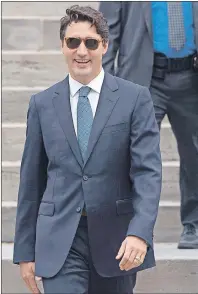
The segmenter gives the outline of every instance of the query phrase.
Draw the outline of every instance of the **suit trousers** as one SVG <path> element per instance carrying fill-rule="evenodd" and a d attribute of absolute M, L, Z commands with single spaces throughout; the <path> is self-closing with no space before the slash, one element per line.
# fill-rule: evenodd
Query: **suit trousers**
<path fill-rule="evenodd" d="M 164 117 L 167 114 L 169 120 L 174 134 L 176 138 L 180 160 L 180 182 L 181 204 L 181 221 L 183 225 L 192 224 L 198 228 L 198 73 L 191 70 L 175 73 L 167 73 L 164 80 L 152 77 L 152 79 L 150 91 L 153 99 L 156 116 L 156 118 L 159 128 Z"/>
<path fill-rule="evenodd" d="M 108 278 L 100 276 L 96 271 L 93 264 L 90 252 L 89 242 L 88 235 L 87 218 L 86 216 L 82 216 L 72 245 L 69 253 L 62 268 L 54 277 L 50 278 L 43 278 L 43 283 L 44 293 L 51 293 L 80 294 L 84 293 L 89 294 L 132 294 L 136 281 L 136 274 L 128 276 L 112 277 Z"/>

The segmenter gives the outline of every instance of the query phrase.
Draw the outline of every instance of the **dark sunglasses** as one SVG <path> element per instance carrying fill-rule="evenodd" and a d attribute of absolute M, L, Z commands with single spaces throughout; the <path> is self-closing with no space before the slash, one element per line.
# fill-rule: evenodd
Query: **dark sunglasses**
<path fill-rule="evenodd" d="M 87 49 L 92 50 L 96 50 L 98 47 L 100 42 L 104 41 L 102 40 L 98 40 L 93 38 L 81 39 L 82 38 L 68 37 L 70 38 L 65 38 L 66 44 L 69 49 L 77 49 L 80 45 L 82 41 L 83 41 Z"/>

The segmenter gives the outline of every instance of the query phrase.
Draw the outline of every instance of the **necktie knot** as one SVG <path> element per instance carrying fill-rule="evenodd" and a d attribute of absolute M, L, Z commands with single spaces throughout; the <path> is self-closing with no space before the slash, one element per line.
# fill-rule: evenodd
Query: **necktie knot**
<path fill-rule="evenodd" d="M 86 86 L 82 87 L 81 87 L 79 91 L 79 96 L 82 97 L 87 97 L 87 96 L 89 93 L 91 89 L 90 87 Z"/>

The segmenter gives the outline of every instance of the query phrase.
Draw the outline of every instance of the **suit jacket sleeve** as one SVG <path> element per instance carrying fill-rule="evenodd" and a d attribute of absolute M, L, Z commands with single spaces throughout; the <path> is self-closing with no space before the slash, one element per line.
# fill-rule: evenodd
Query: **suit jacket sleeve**
<path fill-rule="evenodd" d="M 109 28 L 109 45 L 107 53 L 104 55 L 103 60 L 103 66 L 105 71 L 108 72 L 113 75 L 115 74 L 115 61 L 118 49 L 119 49 L 121 32 L 121 2 L 114 1 L 116 2 L 101 2 L 99 8 L 99 9 L 107 20 Z"/>
<path fill-rule="evenodd" d="M 34 96 L 31 96 L 27 118 L 26 140 L 21 164 L 20 177 L 20 181 L 18 197 L 18 202 L 16 220 L 13 263 L 17 263 L 25 261 L 34 261 L 35 253 L 36 226 L 38 211 L 42 196 L 46 186 L 47 172 L 47 157 L 45 151 L 39 119 Z"/>
<path fill-rule="evenodd" d="M 138 97 L 136 103 L 132 117 L 131 128 L 131 147 L 130 145 L 131 163 L 130 176 L 133 186 L 133 193 L 132 198 L 134 211 L 134 215 L 129 225 L 127 235 L 134 235 L 143 239 L 152 247 L 153 241 L 153 231 L 158 211 L 161 190 L 162 178 L 162 169 L 160 149 L 160 139 L 159 130 L 156 122 L 153 103 L 148 89 L 142 86 Z"/>

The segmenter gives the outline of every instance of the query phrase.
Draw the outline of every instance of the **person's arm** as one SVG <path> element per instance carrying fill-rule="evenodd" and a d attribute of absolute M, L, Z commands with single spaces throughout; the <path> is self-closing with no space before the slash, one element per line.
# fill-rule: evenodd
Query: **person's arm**
<path fill-rule="evenodd" d="M 109 28 L 109 45 L 107 53 L 104 55 L 103 60 L 103 67 L 106 72 L 108 72 L 113 75 L 115 74 L 115 61 L 118 50 L 120 45 L 121 29 L 121 7 L 122 3 L 120 2 L 114 1 L 116 2 L 111 2 L 107 1 L 109 2 L 100 2 L 99 10 L 103 13 L 104 16 L 107 20 Z"/>
<path fill-rule="evenodd" d="M 36 226 L 39 206 L 46 186 L 47 176 L 47 167 L 48 161 L 43 142 L 41 127 L 40 125 L 38 112 L 36 106 L 35 98 L 33 95 L 30 101 L 27 118 L 26 140 L 21 164 L 20 177 L 20 183 L 19 187 L 18 200 L 15 231 L 14 250 L 13 263 L 18 264 L 21 262 L 29 262 L 34 261 L 35 257 Z"/>
<path fill-rule="evenodd" d="M 131 127 L 131 140 L 130 151 L 131 157 L 130 178 L 133 186 L 132 193 L 132 204 L 134 212 L 131 220 L 129 224 L 125 240 L 124 239 L 116 257 L 116 259 L 121 259 L 119 265 L 121 270 L 127 271 L 138 266 L 143 263 L 149 247 L 153 247 L 153 232 L 158 210 L 161 190 L 162 176 L 162 169 L 160 149 L 160 137 L 154 111 L 153 103 L 149 92 L 147 88 L 141 87 L 132 116 Z"/>
<path fill-rule="evenodd" d="M 155 118 L 155 114 L 152 100 L 148 89 L 142 86 L 137 99 L 134 111 L 132 116 L 131 135 L 131 144 L 130 148 L 131 160 L 130 176 L 133 186 L 132 201 L 134 211 L 134 215 L 129 225 L 128 229 L 127 236 L 133 235 L 141 238 L 147 242 L 151 246 L 153 242 L 153 232 L 158 210 L 161 191 L 162 179 L 162 166 L 160 148 L 160 136 L 158 126 Z"/>

